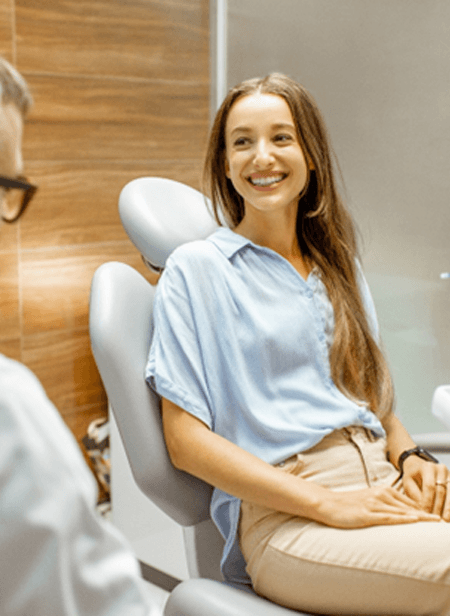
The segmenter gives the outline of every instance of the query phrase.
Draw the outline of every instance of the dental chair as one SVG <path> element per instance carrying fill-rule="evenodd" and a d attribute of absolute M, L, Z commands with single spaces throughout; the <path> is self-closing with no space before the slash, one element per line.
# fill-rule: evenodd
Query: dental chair
<path fill-rule="evenodd" d="M 185 536 L 187 562 L 191 578 L 179 584 L 170 595 L 164 611 L 165 616 L 309 616 L 274 604 L 256 595 L 251 588 L 230 587 L 221 581 L 219 564 L 224 541 L 210 519 L 209 504 L 212 492 L 211 486 L 173 467 L 168 456 L 163 436 L 159 398 L 144 382 L 144 372 L 152 335 L 152 308 L 155 289 L 138 271 L 122 263 L 104 263 L 96 272 L 92 282 L 90 308 L 90 331 L 92 348 L 120 434 L 135 481 L 143 493 L 155 504 L 180 525 L 190 530 Z M 141 253 L 145 262 L 153 272 L 161 271 L 169 254 L 184 242 L 205 237 L 214 231 L 217 225 L 205 206 L 205 199 L 201 193 L 181 183 L 159 178 L 140 178 L 127 184 L 120 195 L 119 209 L 122 222 L 131 240 Z M 427 435 L 423 443 L 418 436 L 418 442 L 429 447 L 436 443 L 435 435 Z M 438 443 L 448 451 L 449 439 Z"/>
<path fill-rule="evenodd" d="M 180 525 L 192 531 L 185 534 L 186 556 L 191 579 L 181 582 L 171 593 L 164 610 L 164 616 L 298 616 L 305 613 L 289 610 L 257 596 L 250 587 L 232 587 L 222 582 L 219 565 L 224 541 L 210 519 L 209 507 L 212 491 L 211 486 L 173 467 L 168 456 L 163 436 L 159 398 L 143 380 L 152 334 L 152 310 L 155 288 L 137 271 L 124 263 L 108 262 L 99 267 L 93 277 L 90 302 L 90 332 L 92 349 L 126 453 L 134 479 L 141 490 L 149 499 Z M 175 247 L 187 241 L 210 235 L 217 226 L 208 212 L 202 195 L 186 185 L 158 178 L 142 178 L 127 185 L 122 191 L 119 204 L 120 214 L 126 229 L 133 228 L 133 240 L 151 269 L 156 272 L 163 268 L 166 259 Z"/>

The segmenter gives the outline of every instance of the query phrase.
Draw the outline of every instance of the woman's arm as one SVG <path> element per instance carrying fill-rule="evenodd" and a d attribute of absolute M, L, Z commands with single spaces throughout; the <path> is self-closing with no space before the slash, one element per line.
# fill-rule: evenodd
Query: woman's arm
<path fill-rule="evenodd" d="M 164 433 L 169 454 L 175 467 L 185 471 L 238 498 L 276 510 L 316 520 L 330 526 L 353 528 L 384 524 L 394 524 L 428 520 L 437 521 L 437 517 L 422 511 L 412 499 L 389 487 L 375 488 L 350 492 L 334 492 L 314 483 L 291 475 L 265 462 L 211 431 L 205 424 L 168 400 L 163 399 L 162 406 Z"/>
<path fill-rule="evenodd" d="M 417 502 L 423 510 L 440 515 L 446 522 L 450 521 L 450 491 L 448 481 L 450 477 L 447 467 L 443 464 L 436 464 L 422 459 L 414 454 L 404 460 L 403 470 L 404 469 L 403 483 L 406 494 Z M 392 463 L 398 468 L 398 460 L 401 453 L 416 446 L 401 422 L 395 415 L 391 414 L 383 423 L 387 436 L 389 456 Z"/>

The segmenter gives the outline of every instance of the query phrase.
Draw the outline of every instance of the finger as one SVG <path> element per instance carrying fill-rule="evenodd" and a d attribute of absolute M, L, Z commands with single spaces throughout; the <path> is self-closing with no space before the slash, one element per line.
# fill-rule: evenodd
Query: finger
<path fill-rule="evenodd" d="M 441 464 L 435 466 L 436 474 L 435 472 L 434 500 L 432 512 L 439 515 L 442 515 L 445 502 L 446 501 L 448 484 L 447 485 L 448 475 L 448 470 L 445 465 Z"/>
<path fill-rule="evenodd" d="M 417 507 L 421 507 L 422 503 L 422 492 L 414 479 L 405 477 L 403 480 L 403 487 L 405 491 L 406 496 L 413 500 Z"/>
<path fill-rule="evenodd" d="M 442 519 L 439 516 L 422 511 L 416 511 L 412 512 L 404 512 L 400 513 L 384 512 L 374 513 L 371 523 L 375 525 L 396 524 L 402 524 L 422 522 L 438 522 Z"/>
<path fill-rule="evenodd" d="M 447 486 L 446 497 L 442 513 L 442 517 L 446 522 L 450 522 L 450 484 L 447 479 Z"/>
<path fill-rule="evenodd" d="M 446 500 L 447 494 L 447 484 L 437 483 L 435 489 L 435 497 L 432 512 L 433 513 L 440 515 L 443 513 L 444 505 Z"/>
<path fill-rule="evenodd" d="M 420 508 L 416 502 L 404 495 L 394 490 L 392 491 L 382 491 L 375 495 L 373 499 L 367 503 L 371 512 L 404 517 L 412 516 L 416 521 L 421 520 L 435 520 L 440 518 L 434 514 L 427 512 Z"/>
<path fill-rule="evenodd" d="M 400 503 L 409 508 L 417 509 L 421 509 L 420 503 L 416 500 L 412 498 L 408 495 L 403 493 L 396 489 L 390 488 L 386 493 L 386 498 L 389 499 L 389 502 Z"/>
<path fill-rule="evenodd" d="M 440 520 L 440 515 L 428 512 L 422 509 L 418 508 L 417 504 L 413 502 L 413 506 L 412 507 L 401 501 L 393 498 L 390 502 L 378 502 L 376 507 L 375 505 L 372 510 L 375 513 L 383 514 L 399 518 L 403 517 L 406 518 L 413 518 L 417 521 L 436 521 Z"/>
<path fill-rule="evenodd" d="M 432 513 L 435 500 L 436 488 L 436 481 L 438 481 L 437 466 L 429 464 L 425 469 L 422 476 L 422 505 L 423 509 Z"/>

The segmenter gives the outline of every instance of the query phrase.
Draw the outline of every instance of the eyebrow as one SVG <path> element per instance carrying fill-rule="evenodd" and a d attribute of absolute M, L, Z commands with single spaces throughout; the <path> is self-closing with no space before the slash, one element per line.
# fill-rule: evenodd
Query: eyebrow
<path fill-rule="evenodd" d="M 292 129 L 295 131 L 296 129 L 294 125 L 290 123 L 276 123 L 278 124 L 274 124 L 269 127 L 273 130 L 286 129 Z M 243 126 L 238 126 L 232 130 L 230 134 L 232 135 L 237 132 L 251 132 L 253 129 L 249 127 Z"/>

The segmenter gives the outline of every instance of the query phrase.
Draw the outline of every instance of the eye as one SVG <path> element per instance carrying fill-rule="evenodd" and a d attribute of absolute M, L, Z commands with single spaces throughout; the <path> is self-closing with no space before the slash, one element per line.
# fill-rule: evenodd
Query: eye
<path fill-rule="evenodd" d="M 249 144 L 250 143 L 250 139 L 248 137 L 242 136 L 234 140 L 233 145 L 233 146 L 238 147 L 243 147 Z"/>
<path fill-rule="evenodd" d="M 284 143 L 291 142 L 294 140 L 293 139 L 292 135 L 284 133 L 280 133 L 280 134 L 275 135 L 274 140 L 275 142 Z"/>

